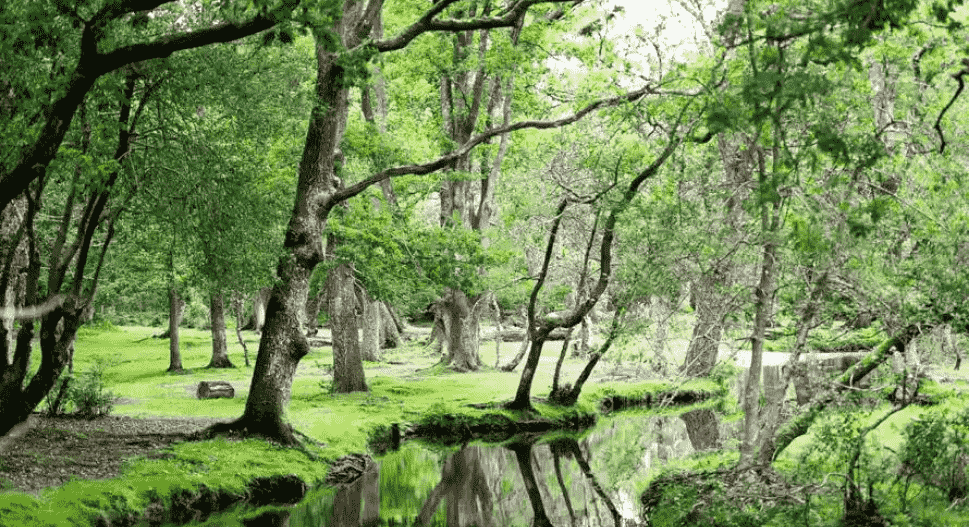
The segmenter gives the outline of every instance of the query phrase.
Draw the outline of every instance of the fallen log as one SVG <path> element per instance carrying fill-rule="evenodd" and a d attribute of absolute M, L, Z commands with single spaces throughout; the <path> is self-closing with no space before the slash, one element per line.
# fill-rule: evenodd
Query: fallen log
<path fill-rule="evenodd" d="M 502 342 L 520 342 L 526 340 L 526 329 L 512 326 L 503 328 L 499 335 Z M 545 341 L 558 341 L 565 340 L 567 332 L 566 328 L 554 328 Z M 494 340 L 496 337 L 496 331 L 484 331 L 483 340 Z"/>
<path fill-rule="evenodd" d="M 889 338 L 884 341 L 861 360 L 856 363 L 835 380 L 835 394 L 839 394 L 849 390 L 854 387 L 866 376 L 882 364 L 897 350 L 903 353 L 908 343 L 923 331 L 927 331 L 931 326 L 910 325 L 894 336 Z M 773 445 L 764 446 L 773 450 L 767 458 L 776 460 L 780 453 L 785 449 L 798 437 L 805 434 L 813 423 L 822 413 L 825 408 L 836 399 L 832 396 L 812 403 L 808 410 L 783 426 L 773 441 Z"/>
<path fill-rule="evenodd" d="M 234 398 L 234 389 L 230 383 L 223 381 L 203 381 L 199 383 L 197 390 L 197 399 Z"/>

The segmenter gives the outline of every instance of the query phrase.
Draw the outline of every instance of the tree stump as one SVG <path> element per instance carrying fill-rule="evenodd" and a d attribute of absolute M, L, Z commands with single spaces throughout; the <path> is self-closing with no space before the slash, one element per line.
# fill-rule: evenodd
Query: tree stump
<path fill-rule="evenodd" d="M 223 381 L 203 381 L 198 384 L 197 395 L 197 399 L 234 398 L 234 389 L 230 383 Z"/>

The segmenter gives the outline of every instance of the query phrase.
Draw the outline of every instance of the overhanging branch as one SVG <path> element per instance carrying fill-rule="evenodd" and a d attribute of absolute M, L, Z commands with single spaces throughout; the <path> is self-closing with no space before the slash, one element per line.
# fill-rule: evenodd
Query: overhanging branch
<path fill-rule="evenodd" d="M 559 119 L 546 121 L 538 120 L 523 121 L 492 129 L 471 138 L 458 149 L 427 163 L 394 167 L 382 171 L 332 194 L 321 208 L 320 215 L 325 218 L 335 205 L 359 194 L 371 186 L 389 178 L 407 175 L 426 175 L 446 167 L 459 158 L 465 155 L 475 147 L 493 137 L 523 129 L 553 129 L 575 123 L 594 111 L 604 108 L 613 107 L 624 103 L 637 101 L 646 95 L 654 92 L 652 86 L 647 86 L 620 96 L 597 100 L 571 115 Z"/>

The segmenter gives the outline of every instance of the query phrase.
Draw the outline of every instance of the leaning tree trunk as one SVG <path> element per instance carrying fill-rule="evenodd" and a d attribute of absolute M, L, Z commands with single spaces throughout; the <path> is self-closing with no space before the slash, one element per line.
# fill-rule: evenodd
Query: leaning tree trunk
<path fill-rule="evenodd" d="M 170 287 L 169 292 L 169 301 L 170 315 L 169 319 L 170 361 L 170 365 L 167 370 L 169 372 L 180 372 L 184 371 L 181 359 L 179 343 L 179 326 L 181 322 L 185 306 L 185 302 L 180 296 L 174 287 Z"/>
<path fill-rule="evenodd" d="M 223 294 L 216 292 L 211 294 L 210 303 L 210 312 L 213 353 L 208 368 L 234 368 L 228 356 L 224 303 Z"/>
<path fill-rule="evenodd" d="M 348 113 L 348 96 L 343 67 L 337 63 L 338 53 L 329 51 L 323 44 L 317 44 L 317 63 L 316 104 L 311 114 L 302 157 L 298 169 L 297 195 L 285 237 L 284 250 L 277 267 L 277 279 L 271 291 L 251 385 L 243 415 L 233 422 L 212 427 L 209 431 L 216 433 L 235 431 L 265 437 L 288 445 L 299 444 L 290 425 L 285 423 L 283 417 L 298 363 L 310 350 L 300 324 L 305 312 L 311 274 L 324 257 L 323 236 L 330 198 L 338 191 L 337 151 L 342 138 Z M 347 1 L 343 8 L 343 17 L 335 22 L 335 31 L 343 40 L 344 45 L 351 47 L 359 43 L 360 38 L 351 34 L 350 29 L 363 25 L 363 19 L 374 14 L 364 12 L 361 4 Z"/>

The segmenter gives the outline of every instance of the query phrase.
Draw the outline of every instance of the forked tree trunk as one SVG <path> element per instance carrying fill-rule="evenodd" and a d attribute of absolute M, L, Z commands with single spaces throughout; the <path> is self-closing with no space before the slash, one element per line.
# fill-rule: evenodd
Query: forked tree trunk
<path fill-rule="evenodd" d="M 167 370 L 169 372 L 180 372 L 184 371 L 181 359 L 179 343 L 179 326 L 181 322 L 185 306 L 185 302 L 180 296 L 174 287 L 170 287 L 169 292 L 169 302 L 170 314 L 169 319 L 170 361 L 170 365 Z"/>
<path fill-rule="evenodd" d="M 327 311 L 329 315 L 332 337 L 334 372 L 333 390 L 337 393 L 348 393 L 358 391 L 369 391 L 365 380 L 360 347 L 357 311 L 358 303 L 354 288 L 353 268 L 346 264 L 340 264 L 329 271 L 327 278 Z"/>
<path fill-rule="evenodd" d="M 210 312 L 213 353 L 208 368 L 234 368 L 228 356 L 224 302 L 223 295 L 217 292 L 213 292 L 210 298 Z"/>

